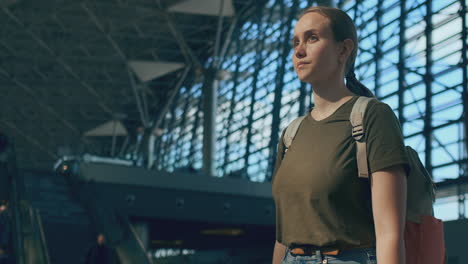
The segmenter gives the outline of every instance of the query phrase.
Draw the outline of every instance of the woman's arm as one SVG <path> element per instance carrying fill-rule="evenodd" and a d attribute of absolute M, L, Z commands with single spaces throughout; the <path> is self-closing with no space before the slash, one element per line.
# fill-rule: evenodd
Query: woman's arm
<path fill-rule="evenodd" d="M 376 237 L 376 241 L 377 263 L 382 264 L 405 264 L 405 255 L 404 232 L 406 217 L 407 178 L 403 166 L 397 165 L 372 173 L 371 181 L 372 203 Z"/>
<path fill-rule="evenodd" d="M 276 240 L 273 253 L 273 259 L 272 264 L 281 264 L 283 259 L 285 255 L 286 250 L 286 246 L 280 243 Z"/>

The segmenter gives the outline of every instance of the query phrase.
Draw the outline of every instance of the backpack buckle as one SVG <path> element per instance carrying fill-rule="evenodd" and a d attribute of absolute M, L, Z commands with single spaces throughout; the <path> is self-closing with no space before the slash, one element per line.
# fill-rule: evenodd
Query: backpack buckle
<path fill-rule="evenodd" d="M 364 129 L 362 124 L 357 124 L 359 125 L 353 126 L 352 131 L 352 135 L 355 140 L 358 141 L 362 139 L 364 135 Z"/>

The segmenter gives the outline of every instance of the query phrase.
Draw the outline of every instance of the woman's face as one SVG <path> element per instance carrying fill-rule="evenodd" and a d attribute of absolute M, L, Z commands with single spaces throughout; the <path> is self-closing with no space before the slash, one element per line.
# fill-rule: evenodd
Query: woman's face
<path fill-rule="evenodd" d="M 342 48 L 342 43 L 335 41 L 329 22 L 328 18 L 316 12 L 311 12 L 302 16 L 296 24 L 294 30 L 294 36 L 292 42 L 292 46 L 294 50 L 293 55 L 293 60 L 294 68 L 300 80 L 304 82 L 311 83 L 323 80 L 330 80 L 330 78 L 336 78 L 336 76 L 340 76 L 344 63 L 339 61 Z"/>

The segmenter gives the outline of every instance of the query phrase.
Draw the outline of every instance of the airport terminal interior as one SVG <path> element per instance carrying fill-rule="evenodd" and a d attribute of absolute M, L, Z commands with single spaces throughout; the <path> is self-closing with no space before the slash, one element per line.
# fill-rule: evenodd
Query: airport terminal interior
<path fill-rule="evenodd" d="M 105 246 L 111 263 L 166 264 L 271 264 L 276 237 L 276 208 L 271 189 L 282 132 L 295 118 L 308 114 L 315 104 L 312 85 L 300 81 L 294 70 L 292 40 L 294 27 L 303 9 L 315 5 L 335 7 L 347 12 L 357 27 L 359 46 L 354 69 L 357 78 L 391 109 L 400 122 L 404 143 L 415 150 L 435 184 L 434 217 L 443 221 L 447 264 L 468 264 L 468 41 L 467 0 L 96 0 L 0 0 L 0 263 L 31 264 L 73 264 L 102 263 L 90 260 Z"/>

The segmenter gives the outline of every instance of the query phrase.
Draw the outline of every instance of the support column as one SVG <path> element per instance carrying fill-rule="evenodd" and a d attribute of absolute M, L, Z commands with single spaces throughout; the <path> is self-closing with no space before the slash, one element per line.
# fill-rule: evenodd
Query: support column
<path fill-rule="evenodd" d="M 468 152 L 468 86 L 468 55 L 467 57 L 468 50 L 467 46 L 468 28 L 468 23 L 466 15 L 467 13 L 467 4 L 465 1 L 461 0 L 461 8 L 459 11 L 460 16 L 462 19 L 462 39 L 463 43 L 462 48 L 462 59 L 461 66 L 463 74 L 462 85 L 463 89 L 462 94 L 463 109 L 462 120 L 464 129 L 463 140 L 464 144 L 463 149 L 463 153 L 466 154 L 460 158 L 466 160 L 460 164 L 460 173 L 459 177 L 468 177 L 468 165 L 466 161 Z M 467 217 L 466 215 L 465 200 L 465 193 L 460 190 L 460 186 L 458 189 L 459 215 L 459 219 L 463 219 Z"/>
<path fill-rule="evenodd" d="M 383 44 L 382 37 L 382 30 L 381 32 L 382 26 L 382 1 L 377 2 L 377 10 L 376 17 L 377 23 L 376 38 L 375 55 L 374 53 L 375 69 L 374 89 L 374 93 L 377 98 L 378 98 L 380 94 L 380 89 L 381 77 L 380 79 L 381 74 L 380 69 L 381 71 L 380 63 L 383 57 L 381 45 Z M 399 108 L 401 108 L 402 104 L 399 104 Z"/>
<path fill-rule="evenodd" d="M 216 129 L 215 124 L 217 100 L 218 82 L 215 69 L 210 69 L 206 71 L 203 89 L 203 129 L 203 171 L 206 175 L 213 176 L 215 175 L 214 166 L 215 140 L 216 140 Z"/>
<path fill-rule="evenodd" d="M 468 42 L 467 40 L 468 36 L 468 23 L 466 15 L 467 11 L 467 5 L 465 1 L 461 1 L 461 9 L 459 12 L 460 16 L 462 19 L 462 38 L 463 43 L 462 48 L 462 61 L 460 66 L 462 70 L 463 74 L 462 81 L 462 89 L 463 87 L 462 95 L 463 109 L 464 109 L 462 117 L 462 121 L 464 126 L 464 149 L 465 155 L 468 154 L 468 93 L 468 46 L 467 48 Z M 468 176 L 468 170 L 464 170 L 463 176 Z M 466 163 L 462 165 L 464 168 L 467 167 Z M 462 158 L 467 158 L 466 156 Z"/>
<path fill-rule="evenodd" d="M 426 27 L 425 31 L 426 39 L 426 63 L 424 80 L 426 88 L 426 105 L 424 121 L 424 132 L 423 132 L 425 139 L 425 166 L 430 175 L 432 175 L 433 168 L 432 165 L 432 136 L 433 132 L 432 123 L 432 84 L 433 80 L 432 69 L 433 64 L 432 53 L 432 34 L 433 30 L 432 19 L 432 0 L 428 0 L 426 3 L 426 14 L 425 19 Z"/>
<path fill-rule="evenodd" d="M 398 71 L 399 71 L 398 78 L 398 117 L 400 121 L 402 128 L 406 121 L 404 114 L 404 105 L 405 107 L 404 93 L 406 86 L 406 82 L 405 78 L 406 74 L 406 65 L 405 61 L 406 51 L 405 47 L 406 45 L 406 40 L 405 36 L 406 26 L 407 13 L 406 8 L 406 0 L 402 0 L 400 3 L 400 13 L 399 24 L 400 22 L 399 29 L 399 41 L 398 48 L 399 52 Z"/>
<path fill-rule="evenodd" d="M 264 50 L 265 39 L 263 27 L 264 27 L 262 22 L 263 10 L 259 5 L 257 5 L 255 18 L 252 22 L 257 24 L 260 32 L 258 38 L 255 51 L 257 55 L 255 63 L 255 69 L 253 75 L 252 87 L 252 91 L 250 95 L 251 104 L 250 105 L 248 119 L 247 130 L 247 142 L 245 150 L 244 163 L 244 170 L 246 175 L 249 180 L 252 180 L 252 175 L 248 175 L 247 170 L 249 163 L 249 159 L 251 152 L 252 141 L 253 133 L 253 118 L 255 110 L 255 97 L 258 89 L 257 84 L 260 70 L 262 66 L 264 59 L 262 55 L 262 50 Z"/>

